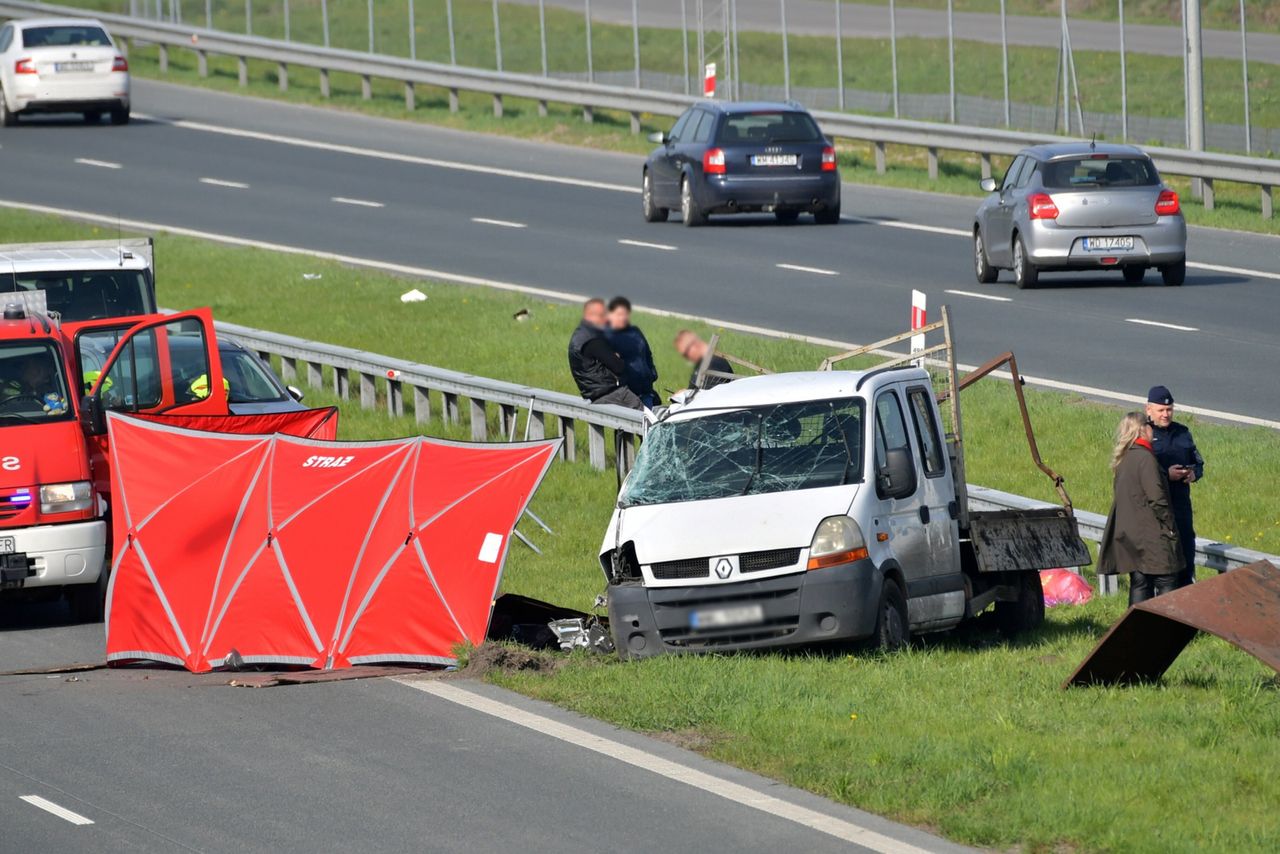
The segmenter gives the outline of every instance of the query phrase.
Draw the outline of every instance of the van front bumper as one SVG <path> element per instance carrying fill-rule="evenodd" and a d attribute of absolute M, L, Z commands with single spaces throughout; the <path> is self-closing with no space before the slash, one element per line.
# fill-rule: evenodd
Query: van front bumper
<path fill-rule="evenodd" d="M 95 583 L 103 569 L 106 552 L 107 526 L 101 519 L 87 522 L 35 526 L 24 528 L 0 529 L 0 537 L 14 537 L 14 555 L 25 556 L 26 570 L 21 572 L 16 565 L 20 561 L 12 555 L 6 556 L 3 589 L 26 589 Z"/>
<path fill-rule="evenodd" d="M 756 581 L 700 586 L 649 588 L 638 582 L 613 585 L 608 590 L 610 625 L 618 652 L 624 658 L 639 658 L 665 653 L 722 651 L 786 647 L 814 643 L 865 638 L 873 635 L 882 577 L 869 559 L 847 564 Z M 695 615 L 718 610 L 754 610 L 758 605 L 760 618 L 732 626 L 699 629 L 694 627 Z"/>

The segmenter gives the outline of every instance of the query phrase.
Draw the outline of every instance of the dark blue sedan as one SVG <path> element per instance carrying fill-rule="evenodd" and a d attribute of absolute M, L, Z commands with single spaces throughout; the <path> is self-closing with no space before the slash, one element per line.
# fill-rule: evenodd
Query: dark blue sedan
<path fill-rule="evenodd" d="M 795 222 L 802 212 L 812 213 L 819 224 L 836 224 L 840 218 L 841 190 L 835 150 L 808 111 L 793 103 L 726 103 L 711 101 L 696 104 L 679 117 L 669 132 L 652 134 L 650 139 L 660 145 L 646 160 L 642 180 L 643 215 L 648 222 L 665 222 L 671 209 L 679 208 L 685 226 L 702 225 L 710 214 L 772 212 L 781 223 Z"/>

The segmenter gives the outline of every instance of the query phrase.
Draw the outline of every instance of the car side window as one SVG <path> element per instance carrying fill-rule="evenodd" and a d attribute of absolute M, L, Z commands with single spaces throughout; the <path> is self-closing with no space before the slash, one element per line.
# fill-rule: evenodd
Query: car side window
<path fill-rule="evenodd" d="M 930 392 L 923 388 L 914 388 L 909 391 L 909 406 L 916 435 L 923 457 L 922 461 L 926 477 L 941 477 L 946 471 L 945 456 L 937 423 L 930 401 Z"/>
<path fill-rule="evenodd" d="M 711 136 L 713 126 L 715 122 L 715 117 L 710 113 L 701 110 L 699 123 L 692 136 L 692 143 L 699 144 L 707 143 Z"/>
<path fill-rule="evenodd" d="M 1038 165 L 1037 161 L 1029 157 L 1024 164 L 1021 173 L 1018 177 L 1016 187 L 1020 189 L 1026 187 L 1029 183 Z"/>
<path fill-rule="evenodd" d="M 1001 192 L 1006 191 L 1016 186 L 1016 181 L 1026 160 L 1025 156 L 1019 155 L 1015 159 L 1006 172 L 1001 187 Z"/>
<path fill-rule="evenodd" d="M 900 451 L 905 453 L 914 472 L 914 456 L 911 450 L 911 443 L 897 394 L 891 390 L 886 390 L 877 397 L 875 406 L 876 428 L 875 450 L 877 471 L 883 471 L 887 465 L 890 451 Z"/>
<path fill-rule="evenodd" d="M 673 142 L 678 142 L 686 130 L 691 116 L 695 115 L 694 110 L 689 110 L 680 116 L 668 134 L 668 138 Z"/>

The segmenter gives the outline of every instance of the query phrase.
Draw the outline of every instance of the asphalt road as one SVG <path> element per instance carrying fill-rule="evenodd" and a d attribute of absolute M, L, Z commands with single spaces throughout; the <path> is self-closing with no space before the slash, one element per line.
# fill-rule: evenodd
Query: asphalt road
<path fill-rule="evenodd" d="M 624 292 L 639 303 L 690 314 L 842 341 L 873 342 L 905 325 L 912 288 L 927 292 L 931 306 L 953 304 L 961 358 L 974 364 L 1010 348 L 1031 377 L 1136 395 L 1157 381 L 1169 385 L 1181 403 L 1280 421 L 1280 387 L 1270 370 L 1280 359 L 1274 318 L 1280 317 L 1280 240 L 1274 237 L 1193 228 L 1188 253 L 1194 265 L 1183 288 L 1125 286 L 1117 273 L 1046 277 L 1048 287 L 1021 293 L 1007 281 L 979 287 L 970 272 L 971 199 L 847 185 L 844 223 L 836 227 L 776 226 L 771 217 L 724 218 L 703 229 L 644 224 L 638 212 L 639 158 L 446 130 L 136 80 L 135 110 L 158 117 L 123 128 L 34 121 L 0 134 L 6 171 L 0 199 L 116 216 L 575 294 Z"/>
<path fill-rule="evenodd" d="M 227 675 L 194 676 L 183 671 L 147 669 L 0 676 L 0 852 L 406 852 L 523 853 L 678 851 L 961 851 L 942 840 L 703 759 L 693 753 L 470 681 L 451 681 L 447 689 L 470 702 L 497 701 L 513 719 L 532 713 L 601 740 L 602 749 L 641 760 L 644 768 L 386 678 L 312 685 L 264 688 L 229 687 Z M 14 609 L 0 607 L 0 671 L 102 659 L 102 625 L 63 625 L 57 606 L 27 610 L 16 626 Z M 841 831 L 845 838 L 816 830 L 788 817 L 799 812 Z M 672 766 L 695 785 L 670 779 Z M 870 847 L 850 844 L 850 834 Z"/>
<path fill-rule="evenodd" d="M 1181 26 L 1172 18 L 1171 25 L 1125 24 L 1126 52 L 1181 57 L 1183 53 Z M 787 29 L 790 34 L 830 37 L 835 30 L 835 8 L 832 0 L 787 0 Z M 844 3 L 841 20 L 846 38 L 888 38 L 892 29 L 888 4 L 880 5 Z M 1050 16 L 1007 15 L 1006 25 L 1009 44 L 1059 49 L 1059 18 Z M 946 10 L 897 6 L 896 27 L 899 37 L 945 38 L 948 32 Z M 1074 50 L 1119 51 L 1118 25 L 1114 22 L 1072 18 L 1068 21 Z M 781 30 L 780 4 L 775 0 L 736 0 L 739 30 L 767 32 Z M 999 14 L 956 11 L 954 15 L 955 39 L 1000 44 L 1001 39 Z M 640 26 L 678 29 L 681 25 L 679 0 L 644 0 L 640 5 Z M 1206 57 L 1240 59 L 1239 31 L 1203 29 L 1203 44 Z M 592 19 L 608 23 L 630 25 L 632 21 L 632 0 L 592 0 Z M 1280 63 L 1280 36 L 1253 32 L 1247 37 L 1250 61 Z M 546 5 L 582 12 L 582 0 L 545 0 Z M 696 31 L 697 21 L 693 3 L 688 3 L 689 27 Z M 525 5 L 537 5 L 538 0 L 507 0 Z M 706 3 L 707 10 L 718 10 L 718 4 Z"/>

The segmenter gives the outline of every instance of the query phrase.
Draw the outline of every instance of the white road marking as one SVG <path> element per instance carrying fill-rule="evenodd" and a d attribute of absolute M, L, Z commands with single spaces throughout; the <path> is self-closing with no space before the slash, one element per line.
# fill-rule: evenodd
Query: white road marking
<path fill-rule="evenodd" d="M 785 270 L 828 276 L 839 276 L 838 271 L 831 270 L 820 268 L 789 264 L 785 263 L 777 263 L 775 267 Z"/>
<path fill-rule="evenodd" d="M 602 190 L 639 194 L 639 186 L 617 184 L 467 163 L 313 140 L 255 131 L 224 127 L 185 120 L 165 122 L 172 126 L 201 132 L 357 156 L 461 171 Z M 159 121 L 163 120 L 134 113 L 135 117 Z"/>
<path fill-rule="evenodd" d="M 114 162 L 100 160 L 88 158 L 75 158 L 74 162 L 78 164 L 114 170 L 118 170 L 123 168 L 122 164 Z"/>
<path fill-rule="evenodd" d="M 1190 332 L 1194 332 L 1199 331 L 1199 328 L 1163 322 L 1149 320 L 1138 318 L 1125 318 L 1126 322 L 1141 325 L 1169 329 L 1177 331 Z"/>
<path fill-rule="evenodd" d="M 515 229 L 523 229 L 527 227 L 525 223 L 478 217 L 472 217 L 471 221 L 475 223 Z"/>
<path fill-rule="evenodd" d="M 384 208 L 385 204 L 378 202 L 351 198 L 338 196 L 333 196 L 330 200 L 336 203 L 353 206 L 372 208 Z"/>
<path fill-rule="evenodd" d="M 581 729 L 473 692 L 456 684 L 439 680 L 418 681 L 396 678 L 399 683 L 439 698 L 528 729 L 683 784 L 742 806 L 807 827 L 846 842 L 885 854 L 926 854 L 923 849 L 846 820 L 795 804 L 764 792 L 586 731 Z"/>
<path fill-rule="evenodd" d="M 236 189 L 247 189 L 251 186 L 246 183 L 206 177 L 201 177 L 198 182 L 213 186 Z"/>
<path fill-rule="evenodd" d="M 1012 298 L 989 294 L 951 289 L 947 289 L 945 292 L 950 294 L 991 301 L 1000 302 L 1012 302 Z"/>
<path fill-rule="evenodd" d="M 66 217 L 94 223 L 146 231 L 158 231 L 212 241 L 226 245 L 256 248 L 331 261 L 347 265 L 460 284 L 480 286 L 572 303 L 582 303 L 587 295 L 431 269 L 192 229 L 176 225 L 129 219 L 87 211 L 54 207 L 13 200 L 0 199 L 0 207 Z M 635 310 L 659 316 L 704 323 L 710 326 L 779 339 L 791 340 L 839 350 L 855 349 L 858 345 L 845 341 L 788 332 L 771 328 L 637 304 Z M 1044 378 L 1024 377 L 1030 385 L 1128 404 L 1145 403 L 1145 397 L 1078 384 Z M 1179 402 L 1179 411 L 1226 421 L 1280 430 L 1280 421 L 1184 404 Z M 996 371 L 992 376 L 1011 381 L 1008 372 Z M 958 363 L 958 370 L 971 371 L 977 366 Z"/>
<path fill-rule="evenodd" d="M 656 243 L 627 239 L 619 239 L 617 242 L 622 245 L 666 251 L 677 251 L 679 248 L 673 245 Z"/>
<path fill-rule="evenodd" d="M 93 825 L 94 821 L 84 816 L 63 807 L 38 795 L 20 795 L 20 800 L 47 812 L 77 826 Z"/>
<path fill-rule="evenodd" d="M 854 222 L 943 235 L 964 237 L 968 238 L 972 237 L 972 232 L 960 229 L 942 227 L 892 220 L 860 217 L 856 216 L 845 216 L 841 219 Z"/>
<path fill-rule="evenodd" d="M 1243 268 L 1188 261 L 1186 267 L 1202 270 L 1240 275 L 1250 277 L 1265 278 L 1275 280 L 1280 280 L 1280 273 L 1276 273 Z"/>

